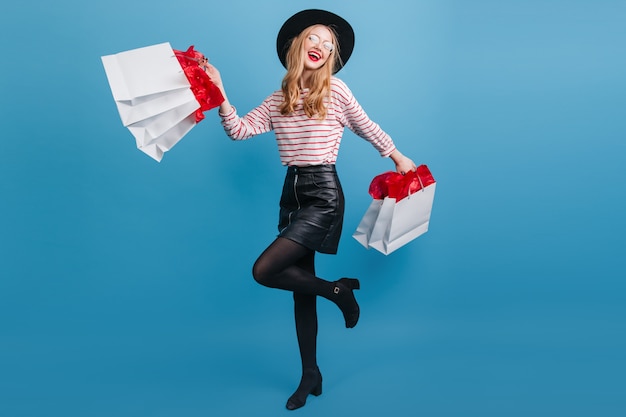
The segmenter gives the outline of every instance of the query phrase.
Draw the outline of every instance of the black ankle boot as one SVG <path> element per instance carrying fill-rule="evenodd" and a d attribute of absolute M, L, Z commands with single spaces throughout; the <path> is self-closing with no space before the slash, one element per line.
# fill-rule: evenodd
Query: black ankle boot
<path fill-rule="evenodd" d="M 336 302 L 344 316 L 346 329 L 355 327 L 359 319 L 360 313 L 360 309 L 353 292 L 353 290 L 360 289 L 360 283 L 358 279 L 346 278 L 342 278 L 335 282 L 335 286 L 333 291 L 336 296 Z"/>
<path fill-rule="evenodd" d="M 292 396 L 288 400 L 285 407 L 289 410 L 294 410 L 300 408 L 305 405 L 308 395 L 311 394 L 315 396 L 318 396 L 322 394 L 322 376 L 318 368 L 304 369 L 299 386 Z"/>

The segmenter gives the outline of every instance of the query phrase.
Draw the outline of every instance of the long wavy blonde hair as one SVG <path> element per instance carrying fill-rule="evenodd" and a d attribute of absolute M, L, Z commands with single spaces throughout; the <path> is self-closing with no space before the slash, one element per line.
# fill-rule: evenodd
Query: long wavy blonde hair
<path fill-rule="evenodd" d="M 303 106 L 305 114 L 310 118 L 315 117 L 321 120 L 326 117 L 326 108 L 324 99 L 330 96 L 330 81 L 336 67 L 340 65 L 339 52 L 339 46 L 336 33 L 332 27 L 321 25 L 312 25 L 304 30 L 293 39 L 286 56 L 287 73 L 282 81 L 282 89 L 284 100 L 280 107 L 281 114 L 286 115 L 293 113 L 300 97 L 301 87 L 301 77 L 304 71 L 303 43 L 315 26 L 323 26 L 330 31 L 334 47 L 326 63 L 311 75 L 308 94 L 304 98 Z"/>

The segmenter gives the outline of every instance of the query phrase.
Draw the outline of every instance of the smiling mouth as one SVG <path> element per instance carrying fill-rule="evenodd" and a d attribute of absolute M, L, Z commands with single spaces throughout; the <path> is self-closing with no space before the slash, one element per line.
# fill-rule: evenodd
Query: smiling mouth
<path fill-rule="evenodd" d="M 322 58 L 320 54 L 314 51 L 312 51 L 308 53 L 309 58 L 314 62 L 316 62 L 320 60 Z"/>

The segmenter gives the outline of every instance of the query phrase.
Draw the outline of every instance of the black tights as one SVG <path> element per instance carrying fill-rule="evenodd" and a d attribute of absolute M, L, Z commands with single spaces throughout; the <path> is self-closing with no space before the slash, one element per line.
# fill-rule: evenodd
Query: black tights
<path fill-rule="evenodd" d="M 258 283 L 268 287 L 281 289 L 293 292 L 296 330 L 302 365 L 302 376 L 299 386 L 287 402 L 287 408 L 292 410 L 303 406 L 309 394 L 321 395 L 322 376 L 317 366 L 316 353 L 316 343 L 318 328 L 316 301 L 318 295 L 334 302 L 343 312 L 347 327 L 355 327 L 360 311 L 352 291 L 359 288 L 358 280 L 343 278 L 333 283 L 316 277 L 314 263 L 315 251 L 288 239 L 279 237 L 262 253 L 253 266 L 253 276 Z"/>
<path fill-rule="evenodd" d="M 317 367 L 316 356 L 316 343 L 318 328 L 316 301 L 318 295 L 334 301 L 334 283 L 316 277 L 314 262 L 315 251 L 309 249 L 293 241 L 283 238 L 278 238 L 260 255 L 253 268 L 253 275 L 256 281 L 264 286 L 286 290 L 293 292 L 296 331 L 303 370 Z"/>

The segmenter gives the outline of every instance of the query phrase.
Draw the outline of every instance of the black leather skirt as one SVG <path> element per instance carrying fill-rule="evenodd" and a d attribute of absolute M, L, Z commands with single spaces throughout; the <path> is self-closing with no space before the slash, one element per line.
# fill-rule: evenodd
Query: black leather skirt
<path fill-rule="evenodd" d="M 336 254 L 338 247 L 342 229 L 344 213 L 344 196 L 334 165 L 318 165 L 316 166 L 298 167 L 292 166 L 288 167 L 280 201 L 279 232 L 278 236 L 289 239 L 321 253 Z"/>

